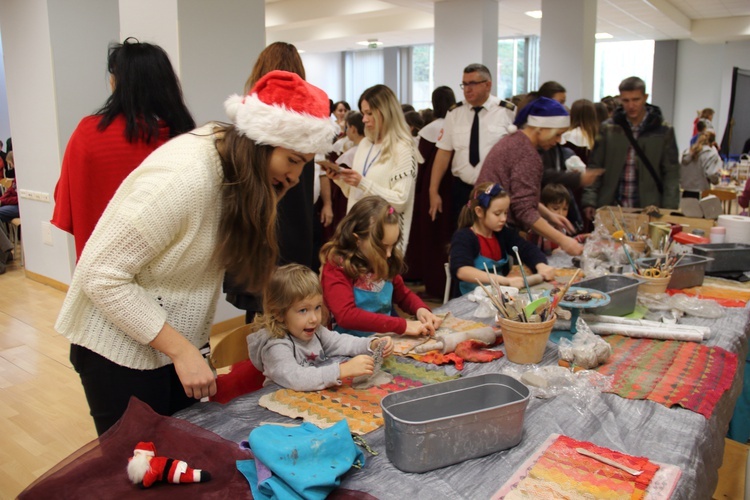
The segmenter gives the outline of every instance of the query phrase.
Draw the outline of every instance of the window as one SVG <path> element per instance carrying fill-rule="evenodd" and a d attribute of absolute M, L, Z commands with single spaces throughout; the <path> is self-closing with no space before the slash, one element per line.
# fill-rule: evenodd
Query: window
<path fill-rule="evenodd" d="M 506 99 L 518 94 L 526 93 L 531 87 L 535 87 L 538 63 L 538 37 L 529 37 L 525 38 L 498 39 L 498 61 L 496 70 L 497 78 L 497 86 L 495 90 L 497 96 Z"/>
<path fill-rule="evenodd" d="M 411 88 L 412 104 L 416 110 L 419 110 L 432 107 L 431 98 L 431 94 L 434 89 L 434 47 L 431 43 L 424 45 L 416 45 L 412 47 L 412 60 L 411 71 L 412 77 Z"/>
<path fill-rule="evenodd" d="M 654 40 L 644 41 L 610 42 L 602 42 L 596 43 L 595 55 L 594 86 L 594 102 L 599 101 L 603 97 L 610 95 L 619 95 L 619 85 L 622 80 L 631 76 L 637 76 L 644 80 L 648 94 L 652 88 L 653 72 Z"/>
<path fill-rule="evenodd" d="M 345 53 L 345 90 L 346 99 L 354 109 L 357 109 L 357 104 L 360 97 L 365 90 L 374 85 L 384 83 L 384 61 L 382 49 L 370 49 L 366 50 L 349 52 Z"/>

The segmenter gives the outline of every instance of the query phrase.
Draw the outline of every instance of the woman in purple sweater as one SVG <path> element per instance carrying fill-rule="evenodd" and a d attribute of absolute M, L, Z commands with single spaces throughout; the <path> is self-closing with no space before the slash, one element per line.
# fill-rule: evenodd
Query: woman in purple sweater
<path fill-rule="evenodd" d="M 547 220 L 554 221 L 554 225 L 561 225 L 565 223 L 539 203 L 542 182 L 543 164 L 537 149 L 549 149 L 560 142 L 562 134 L 569 128 L 569 115 L 564 106 L 549 98 L 539 97 L 520 110 L 514 123 L 520 129 L 504 137 L 494 146 L 486 158 L 476 183 L 490 182 L 502 185 L 509 193 L 511 200 L 510 212 L 508 219 L 509 225 L 521 230 L 533 229 L 538 234 L 556 243 L 569 255 L 580 255 L 584 247 L 574 239 L 554 227 Z"/>

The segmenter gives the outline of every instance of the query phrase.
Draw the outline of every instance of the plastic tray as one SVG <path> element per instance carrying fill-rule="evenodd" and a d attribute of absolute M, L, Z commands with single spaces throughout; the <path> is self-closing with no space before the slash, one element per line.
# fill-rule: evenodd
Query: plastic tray
<path fill-rule="evenodd" d="M 579 287 L 588 288 L 607 293 L 610 297 L 610 301 L 608 305 L 593 309 L 587 312 L 599 315 L 623 316 L 631 313 L 635 310 L 638 286 L 642 282 L 638 278 L 625 276 L 620 274 L 611 274 L 582 281 L 575 285 Z"/>
<path fill-rule="evenodd" d="M 667 287 L 671 289 L 682 289 L 695 286 L 699 286 L 703 283 L 708 264 L 715 260 L 713 258 L 700 255 L 693 255 L 687 254 L 682 256 L 679 262 L 674 268 L 671 278 Z M 655 264 L 657 258 L 646 258 L 637 260 L 640 267 L 649 267 Z"/>
<path fill-rule="evenodd" d="M 705 271 L 708 273 L 715 272 L 740 271 L 738 272 L 750 271 L 750 245 L 739 243 L 717 243 L 711 244 L 697 245 L 693 246 L 693 253 L 697 255 L 713 258 L 713 261 L 707 263 Z"/>
<path fill-rule="evenodd" d="M 521 441 L 525 412 L 530 396 L 529 389 L 522 383 L 506 375 L 495 373 L 470 377 L 424 386 L 386 395 L 381 402 L 385 424 L 386 454 L 395 467 L 405 472 L 425 472 L 513 447 Z"/>

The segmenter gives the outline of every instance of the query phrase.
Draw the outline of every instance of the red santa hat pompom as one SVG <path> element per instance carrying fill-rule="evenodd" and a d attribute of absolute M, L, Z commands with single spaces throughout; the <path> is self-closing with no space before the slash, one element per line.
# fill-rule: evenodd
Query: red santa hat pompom
<path fill-rule="evenodd" d="M 294 73 L 277 70 L 268 73 L 256 82 L 249 94 L 245 96 L 234 95 L 225 100 L 225 109 L 236 128 L 249 138 L 260 144 L 286 148 L 301 153 L 326 153 L 332 149 L 332 141 L 338 132 L 337 127 L 330 119 L 330 108 L 328 96 L 324 91 L 310 84 Z"/>

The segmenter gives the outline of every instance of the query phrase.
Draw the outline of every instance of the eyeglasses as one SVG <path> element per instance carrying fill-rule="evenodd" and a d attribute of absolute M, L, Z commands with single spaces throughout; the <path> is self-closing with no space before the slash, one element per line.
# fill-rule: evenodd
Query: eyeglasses
<path fill-rule="evenodd" d="M 482 80 L 484 81 L 468 82 L 463 82 L 460 84 L 460 88 L 463 89 L 467 87 L 472 88 L 476 86 L 487 82 L 489 80 Z"/>

